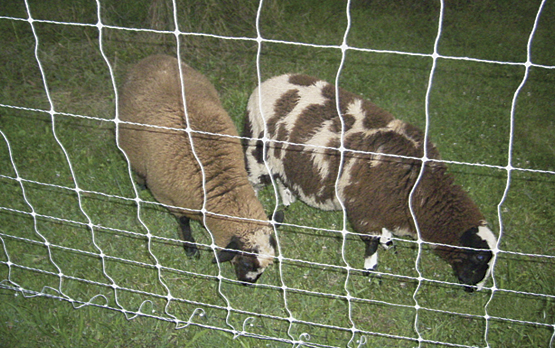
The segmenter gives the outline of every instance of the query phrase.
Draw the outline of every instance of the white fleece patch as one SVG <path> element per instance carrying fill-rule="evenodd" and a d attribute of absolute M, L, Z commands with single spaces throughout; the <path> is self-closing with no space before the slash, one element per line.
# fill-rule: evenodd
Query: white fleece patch
<path fill-rule="evenodd" d="M 283 205 L 287 207 L 288 206 L 292 204 L 296 199 L 293 193 L 278 179 L 277 182 L 278 189 L 282 202 Z"/>
<path fill-rule="evenodd" d="M 493 233 L 488 227 L 484 226 L 479 226 L 477 235 L 487 242 L 488 245 L 492 250 L 496 247 L 497 243 L 497 239 Z"/>
<path fill-rule="evenodd" d="M 263 274 L 264 268 L 261 268 L 260 271 L 256 272 L 250 272 L 246 273 L 245 278 L 246 278 L 252 281 L 257 279 L 262 272 Z"/>

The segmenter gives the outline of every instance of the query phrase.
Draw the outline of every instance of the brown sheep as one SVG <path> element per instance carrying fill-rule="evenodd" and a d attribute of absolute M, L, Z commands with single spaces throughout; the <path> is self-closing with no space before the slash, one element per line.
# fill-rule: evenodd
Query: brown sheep
<path fill-rule="evenodd" d="M 273 229 L 252 187 L 248 182 L 240 139 L 213 134 L 219 134 L 238 137 L 238 133 L 231 119 L 221 105 L 217 91 L 206 77 L 185 64 L 181 65 L 187 112 L 190 129 L 212 134 L 192 133 L 194 150 L 204 169 L 206 197 L 206 218 L 199 212 L 203 206 L 204 195 L 201 169 L 191 150 L 183 102 L 178 60 L 172 56 L 156 55 L 143 59 L 131 69 L 120 92 L 119 104 L 119 119 L 123 122 L 119 128 L 119 144 L 127 156 L 141 183 L 146 185 L 158 202 L 168 206 L 179 222 L 185 250 L 189 256 L 199 254 L 189 225 L 190 219 L 202 221 L 213 236 L 215 244 L 220 248 L 233 249 L 217 252 L 219 262 L 230 261 L 234 264 L 238 280 L 255 282 L 267 266 L 272 263 L 275 250 L 275 241 L 272 234 Z M 173 128 L 167 129 L 150 127 L 145 125 Z M 125 122 L 137 123 L 142 125 L 129 124 Z"/>
<path fill-rule="evenodd" d="M 337 210 L 342 208 L 336 196 L 335 184 L 338 174 L 340 151 L 334 150 L 340 147 L 341 123 L 337 110 L 334 85 L 310 76 L 289 74 L 271 78 L 254 91 L 249 100 L 244 136 L 253 138 L 245 149 L 249 179 L 256 190 L 270 181 L 262 156 L 265 119 L 268 139 L 273 142 L 267 144 L 267 162 L 273 176 L 277 180 L 283 204 L 287 206 L 297 197 L 311 206 L 326 210 Z M 388 235 L 416 237 L 416 229 L 408 206 L 409 196 L 422 167 L 424 133 L 416 127 L 399 120 L 370 102 L 340 88 L 340 109 L 344 123 L 344 148 L 354 151 L 345 151 L 343 165 L 338 187 L 338 194 L 345 207 L 349 220 L 356 232 L 370 235 L 361 237 L 366 244 L 365 269 L 373 271 L 377 263 L 377 248 L 380 241 L 384 247 L 390 245 Z M 435 246 L 435 251 L 452 266 L 461 283 L 481 287 L 489 274 L 496 238 L 486 226 L 485 220 L 479 209 L 460 186 L 454 185 L 452 176 L 447 173 L 443 162 L 427 161 L 424 167 L 424 172 L 412 198 L 412 205 L 423 241 L 453 246 Z M 428 159 L 439 159 L 439 152 L 432 143 L 427 142 L 427 155 Z"/>

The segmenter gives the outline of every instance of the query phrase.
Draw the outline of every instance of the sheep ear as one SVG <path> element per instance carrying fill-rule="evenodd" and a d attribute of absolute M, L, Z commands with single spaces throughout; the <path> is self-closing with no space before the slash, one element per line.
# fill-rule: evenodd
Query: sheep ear
<path fill-rule="evenodd" d="M 239 248 L 239 244 L 236 239 L 232 239 L 230 243 L 227 245 L 225 249 L 233 249 L 231 250 L 222 250 L 217 253 L 217 257 L 219 262 L 221 263 L 230 261 L 236 256 L 238 252 L 236 250 L 240 249 Z M 217 261 L 215 257 L 212 261 L 212 263 L 217 263 Z"/>

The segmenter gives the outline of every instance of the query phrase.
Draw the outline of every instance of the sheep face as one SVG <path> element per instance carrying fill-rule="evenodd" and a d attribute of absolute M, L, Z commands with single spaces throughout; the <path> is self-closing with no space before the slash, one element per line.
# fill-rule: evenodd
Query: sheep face
<path fill-rule="evenodd" d="M 457 257 L 452 266 L 460 282 L 469 285 L 477 285 L 480 290 L 491 271 L 491 263 L 493 256 L 492 250 L 495 246 L 496 242 L 493 233 L 487 227 L 481 226 L 479 227 L 474 227 L 466 231 L 460 238 L 461 245 L 465 247 L 484 250 L 476 250 L 462 249 L 457 252 Z M 469 292 L 473 291 L 473 287 L 465 287 L 465 290 Z"/>
<path fill-rule="evenodd" d="M 242 241 L 239 237 L 233 236 L 225 250 L 220 251 L 217 255 L 219 262 L 225 262 L 229 261 L 234 265 L 237 278 L 241 281 L 252 283 L 256 282 L 264 271 L 266 267 L 273 263 L 273 257 L 275 254 L 276 242 L 272 234 L 262 233 L 256 239 L 261 242 L 257 243 L 252 247 L 246 247 L 246 243 Z M 213 262 L 217 262 L 214 258 Z"/>
<path fill-rule="evenodd" d="M 253 283 L 256 282 L 263 272 L 266 267 L 262 266 L 263 260 L 259 259 L 259 257 L 251 254 L 240 253 L 232 259 L 231 262 L 234 265 L 237 277 L 241 281 Z"/>

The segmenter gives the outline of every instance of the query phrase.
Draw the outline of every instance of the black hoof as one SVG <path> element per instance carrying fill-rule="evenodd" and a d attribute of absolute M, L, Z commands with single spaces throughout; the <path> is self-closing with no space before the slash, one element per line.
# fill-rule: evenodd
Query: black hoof
<path fill-rule="evenodd" d="M 371 282 L 375 282 L 379 285 L 382 285 L 382 281 L 381 276 L 382 275 L 376 274 L 375 270 L 376 272 L 377 265 L 374 269 L 368 270 L 370 269 L 366 269 L 362 272 L 364 276 L 369 278 L 368 281 Z"/>
<path fill-rule="evenodd" d="M 470 293 L 474 292 L 474 288 L 470 286 L 465 286 L 464 289 L 464 291 Z"/>
<path fill-rule="evenodd" d="M 276 227 L 279 227 L 284 220 L 284 212 L 281 210 L 277 211 L 276 211 L 273 216 L 273 219 L 276 223 Z"/>
<path fill-rule="evenodd" d="M 195 245 L 189 246 L 191 245 L 184 245 L 184 249 L 187 256 L 187 257 L 192 258 L 199 259 L 200 257 L 200 253 L 198 249 Z"/>

